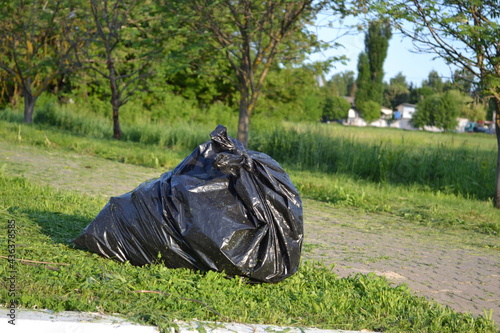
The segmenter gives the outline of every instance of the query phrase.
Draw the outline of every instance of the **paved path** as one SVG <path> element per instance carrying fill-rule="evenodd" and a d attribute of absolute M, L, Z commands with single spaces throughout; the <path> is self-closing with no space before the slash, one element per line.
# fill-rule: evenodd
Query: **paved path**
<path fill-rule="evenodd" d="M 312 201 L 305 200 L 305 242 L 312 244 L 306 249 L 305 257 L 320 260 L 328 264 L 335 264 L 334 271 L 340 276 L 358 273 L 374 273 L 385 277 L 395 284 L 405 283 L 419 295 L 431 298 L 460 312 L 470 312 L 476 315 L 484 315 L 485 311 L 493 311 L 492 318 L 500 324 L 500 257 L 498 236 L 473 235 L 481 238 L 486 243 L 496 244 L 496 250 L 470 245 L 474 238 L 463 241 L 460 233 L 444 233 L 438 230 L 412 224 L 404 221 L 387 223 L 381 215 L 365 214 L 353 211 L 353 215 L 341 216 L 333 207 Z"/>

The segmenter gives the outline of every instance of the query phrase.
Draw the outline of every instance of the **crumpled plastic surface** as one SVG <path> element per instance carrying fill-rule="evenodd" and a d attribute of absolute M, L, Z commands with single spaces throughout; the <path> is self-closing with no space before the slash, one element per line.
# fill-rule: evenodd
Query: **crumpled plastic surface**
<path fill-rule="evenodd" d="M 112 197 L 96 217 L 73 242 L 101 255 L 121 261 L 129 261 L 134 265 L 143 265 L 160 261 L 169 268 L 186 268 L 203 271 L 214 270 L 233 276 L 244 276 L 259 282 L 278 282 L 292 275 L 298 270 L 303 238 L 302 203 L 299 194 L 286 173 L 275 160 L 265 154 L 245 149 L 239 141 L 228 136 L 225 127 L 219 125 L 210 135 L 212 140 L 201 144 L 173 170 L 163 174 L 157 179 L 145 182 L 132 191 L 117 197 Z"/>

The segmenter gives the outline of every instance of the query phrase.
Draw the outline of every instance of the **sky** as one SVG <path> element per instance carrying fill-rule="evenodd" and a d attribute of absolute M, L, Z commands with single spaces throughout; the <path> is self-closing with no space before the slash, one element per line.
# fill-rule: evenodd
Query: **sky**
<path fill-rule="evenodd" d="M 437 71 L 445 80 L 449 79 L 454 70 L 449 67 L 442 59 L 435 59 L 435 54 L 426 54 L 410 52 L 414 49 L 411 39 L 405 38 L 399 33 L 393 31 L 393 35 L 389 42 L 388 54 L 384 64 L 384 81 L 388 82 L 390 78 L 394 77 L 400 72 L 405 76 L 408 83 L 413 82 L 415 86 L 420 86 L 423 80 L 427 79 L 429 73 L 433 70 Z M 313 54 L 310 58 L 311 61 L 320 61 L 329 58 L 327 57 L 345 55 L 350 59 L 346 65 L 339 63 L 334 63 L 335 67 L 327 74 L 327 80 L 334 74 L 349 70 L 353 71 L 357 74 L 357 62 L 359 53 L 365 49 L 364 43 L 365 33 L 362 31 L 358 33 L 342 36 L 345 29 L 321 27 L 320 23 L 314 30 L 322 41 L 330 41 L 334 40 L 343 45 L 343 48 L 330 49 L 320 53 Z"/>

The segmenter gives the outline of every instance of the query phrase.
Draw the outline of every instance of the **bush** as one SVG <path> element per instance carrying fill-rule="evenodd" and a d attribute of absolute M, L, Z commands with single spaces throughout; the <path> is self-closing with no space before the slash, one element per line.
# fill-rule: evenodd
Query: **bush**
<path fill-rule="evenodd" d="M 345 98 L 338 96 L 328 97 L 325 99 L 325 103 L 323 107 L 323 118 L 325 121 L 346 119 L 348 116 L 348 112 L 351 106 L 351 105 Z"/>
<path fill-rule="evenodd" d="M 372 101 L 367 101 L 360 104 L 362 105 L 357 105 L 358 108 L 361 112 L 361 114 L 364 120 L 368 123 L 370 123 L 380 118 L 381 112 L 381 106 L 379 103 Z"/>
<path fill-rule="evenodd" d="M 425 126 L 433 126 L 445 130 L 451 130 L 456 128 L 457 124 L 457 117 L 459 116 L 461 108 L 460 99 L 456 97 L 456 92 L 452 91 L 449 91 L 443 94 L 434 94 L 425 98 L 417 104 L 416 111 L 411 121 L 414 126 L 418 128 L 422 128 Z"/>

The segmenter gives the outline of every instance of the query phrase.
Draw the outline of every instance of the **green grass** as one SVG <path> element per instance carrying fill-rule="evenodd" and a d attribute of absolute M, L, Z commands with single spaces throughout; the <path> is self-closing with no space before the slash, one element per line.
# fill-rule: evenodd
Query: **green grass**
<path fill-rule="evenodd" d="M 453 230 L 478 233 L 492 236 L 498 239 L 500 235 L 500 212 L 494 208 L 491 202 L 465 198 L 442 192 L 437 192 L 426 190 L 420 186 L 406 186 L 375 183 L 343 175 L 326 176 L 323 172 L 291 171 L 290 175 L 295 185 L 303 196 L 316 200 L 330 203 L 337 207 L 351 207 L 371 213 L 386 214 L 400 217 L 408 221 L 434 228 L 445 230 Z M 500 249 L 498 244 L 493 247 Z"/>
<path fill-rule="evenodd" d="M 330 175 L 347 175 L 353 178 L 372 182 L 406 186 L 436 193 L 446 193 L 470 199 L 489 200 L 494 196 L 495 188 L 496 154 L 497 148 L 494 136 L 485 134 L 427 133 L 420 131 L 404 131 L 395 129 L 359 128 L 328 124 L 278 124 L 256 118 L 250 133 L 250 148 L 267 153 L 289 169 L 300 171 L 318 172 Z M 208 135 L 218 123 L 211 121 L 206 123 L 182 121 L 171 123 L 153 122 L 145 116 L 136 116 L 133 121 L 123 121 L 123 141 L 165 148 L 171 151 L 182 151 L 181 155 L 193 150 L 197 145 L 209 139 Z M 79 113 L 52 103 L 41 104 L 34 121 L 44 129 L 63 130 L 87 137 L 87 141 L 72 143 L 74 150 L 83 149 L 79 146 L 91 146 L 88 140 L 105 140 L 111 137 L 111 123 L 108 119 L 88 111 Z M 107 154 L 113 159 L 121 158 L 123 162 L 152 166 L 165 165 L 168 159 L 161 156 L 128 156 L 124 154 L 117 156 L 108 152 L 105 143 L 103 148 L 90 148 L 92 153 L 103 156 Z M 0 114 L 0 119 L 7 120 L 10 125 L 21 124 L 22 113 L 4 109 Z M 59 143 L 50 135 L 49 140 L 64 147 L 69 145 Z M 233 127 L 229 127 L 230 134 L 234 136 Z M 42 136 L 38 141 L 47 142 Z"/>
<path fill-rule="evenodd" d="M 212 272 L 203 273 L 180 269 L 168 269 L 161 265 L 138 267 L 113 261 L 72 247 L 70 243 L 101 209 L 105 199 L 67 191 L 57 191 L 19 177 L 12 177 L 0 174 L 0 242 L 3 254 L 7 243 L 7 221 L 16 220 L 16 258 L 64 264 L 64 265 L 33 263 L 29 265 L 17 262 L 17 300 L 22 308 L 47 308 L 55 311 L 70 310 L 118 313 L 138 322 L 158 325 L 164 330 L 173 324 L 172 319 L 189 320 L 228 321 L 343 329 L 363 329 L 393 332 L 496 332 L 496 326 L 485 316 L 475 317 L 469 314 L 456 313 L 449 308 L 413 295 L 406 286 L 392 287 L 385 279 L 371 275 L 358 275 L 340 279 L 329 269 L 319 264 L 303 263 L 299 272 L 283 282 L 276 284 L 248 284 L 240 278 L 226 278 L 224 274 Z M 8 306 L 7 283 L 3 278 L 0 283 L 0 303 Z M 2 259 L 0 274 L 4 277 L 8 269 L 7 261 Z M 138 291 L 154 291 L 160 293 L 147 293 Z"/>
<path fill-rule="evenodd" d="M 314 171 L 332 175 L 341 174 L 372 182 L 424 188 L 430 191 L 447 193 L 468 198 L 487 200 L 493 197 L 495 189 L 496 152 L 494 136 L 473 137 L 466 134 L 429 133 L 373 128 L 348 128 L 338 125 L 295 126 L 290 127 L 263 131 L 256 135 L 252 144 L 257 150 L 266 152 L 283 164 L 299 171 Z"/>
<path fill-rule="evenodd" d="M 138 321 L 168 327 L 172 319 L 229 320 L 242 322 L 344 329 L 366 329 L 399 332 L 417 331 L 422 332 L 495 332 L 496 328 L 487 315 L 480 317 L 457 313 L 448 308 L 415 296 L 405 286 L 391 287 L 384 278 L 360 275 L 339 279 L 330 269 L 311 263 L 304 263 L 299 273 L 279 284 L 267 285 L 249 285 L 238 279 L 227 279 L 223 274 L 164 269 L 160 264 L 141 268 L 119 263 L 73 248 L 68 241 L 77 236 L 105 204 L 105 199 L 64 191 L 60 192 L 24 179 L 2 175 L 0 179 L 0 222 L 0 238 L 3 249 L 7 233 L 6 220 L 15 219 L 18 233 L 17 258 L 71 264 L 54 271 L 41 264 L 37 267 L 18 263 L 19 301 L 22 307 L 58 310 L 98 311 L 121 314 Z M 477 232 L 495 237 L 499 231 L 499 215 L 488 200 L 472 199 L 417 183 L 409 184 L 374 181 L 348 172 L 332 172 L 319 167 L 310 171 L 293 161 L 282 161 L 303 196 L 328 202 L 340 208 L 347 207 L 379 214 L 393 214 L 419 224 L 466 233 Z M 117 162 L 144 165 L 164 170 L 172 168 L 194 148 L 179 142 L 168 147 L 131 141 L 119 142 L 101 137 L 77 135 L 46 125 L 25 126 L 15 122 L 1 121 L 0 138 L 11 145 L 29 145 L 45 151 L 72 151 L 81 154 L 101 157 Z M 263 130 L 259 141 L 258 133 L 253 133 L 257 145 L 265 145 L 269 137 L 280 140 L 276 132 Z M 315 126 L 296 129 L 281 129 L 285 139 L 290 140 L 301 131 L 315 131 Z M 6 287 L 1 285 L 0 300 L 6 304 Z M 203 126 L 194 130 L 186 127 L 183 135 L 204 130 Z M 323 134 L 326 143 L 334 135 L 329 132 Z M 135 292 L 139 290 L 158 291 L 165 294 Z M 4 261 L 0 268 L 2 276 L 7 268 Z M 342 130 L 341 126 L 319 130 Z M 366 135 L 381 132 L 365 131 Z M 369 143 L 373 138 L 362 137 Z"/>
<path fill-rule="evenodd" d="M 302 125 L 289 129 L 290 123 L 283 128 L 272 130 L 255 130 L 251 147 L 268 153 L 285 167 L 303 196 L 341 206 L 353 207 L 371 212 L 392 214 L 414 222 L 438 228 L 461 229 L 496 236 L 500 235 L 500 213 L 494 208 L 488 193 L 493 192 L 495 152 L 491 144 L 492 137 L 413 132 L 352 128 Z M 202 127 L 178 127 L 178 131 L 185 130 L 184 134 L 178 134 L 177 143 L 168 147 L 131 141 L 118 141 L 110 139 L 84 136 L 45 125 L 24 125 L 16 122 L 0 121 L 0 137 L 10 144 L 43 147 L 48 150 L 60 150 L 73 151 L 80 154 L 101 157 L 114 161 L 163 169 L 172 169 L 199 144 L 209 139 L 208 134 L 212 129 Z M 192 134 L 198 138 L 199 142 L 185 144 L 180 138 Z M 383 142 L 381 147 L 377 143 L 369 147 L 368 142 L 374 142 L 376 136 Z M 431 149 L 431 143 L 439 140 L 442 148 Z M 403 173 L 396 171 L 405 169 Z"/>
<path fill-rule="evenodd" d="M 71 134 L 66 131 L 51 127 L 35 126 L 28 126 L 15 123 L 4 122 L 0 121 L 0 136 L 7 142 L 11 144 L 20 144 L 38 147 L 43 147 L 49 149 L 73 151 L 85 155 L 96 156 L 119 162 L 158 168 L 173 168 L 192 150 L 182 147 L 165 147 L 153 146 L 138 142 L 119 141 L 102 138 L 87 137 L 77 134 Z M 208 139 L 208 134 L 204 141 Z"/>
<path fill-rule="evenodd" d="M 440 145 L 456 148 L 461 148 L 465 146 L 469 148 L 478 149 L 489 151 L 496 151 L 497 147 L 495 135 L 476 133 L 461 133 L 449 132 L 443 133 L 420 131 L 411 131 L 389 128 L 343 126 L 335 123 L 329 124 L 323 124 L 319 123 L 315 124 L 295 123 L 287 122 L 282 125 L 288 130 L 293 130 L 299 133 L 317 133 L 323 136 L 334 138 L 345 138 L 352 139 L 364 143 L 388 143 L 396 145 L 411 147 L 417 145 L 421 147 L 434 147 Z"/>

